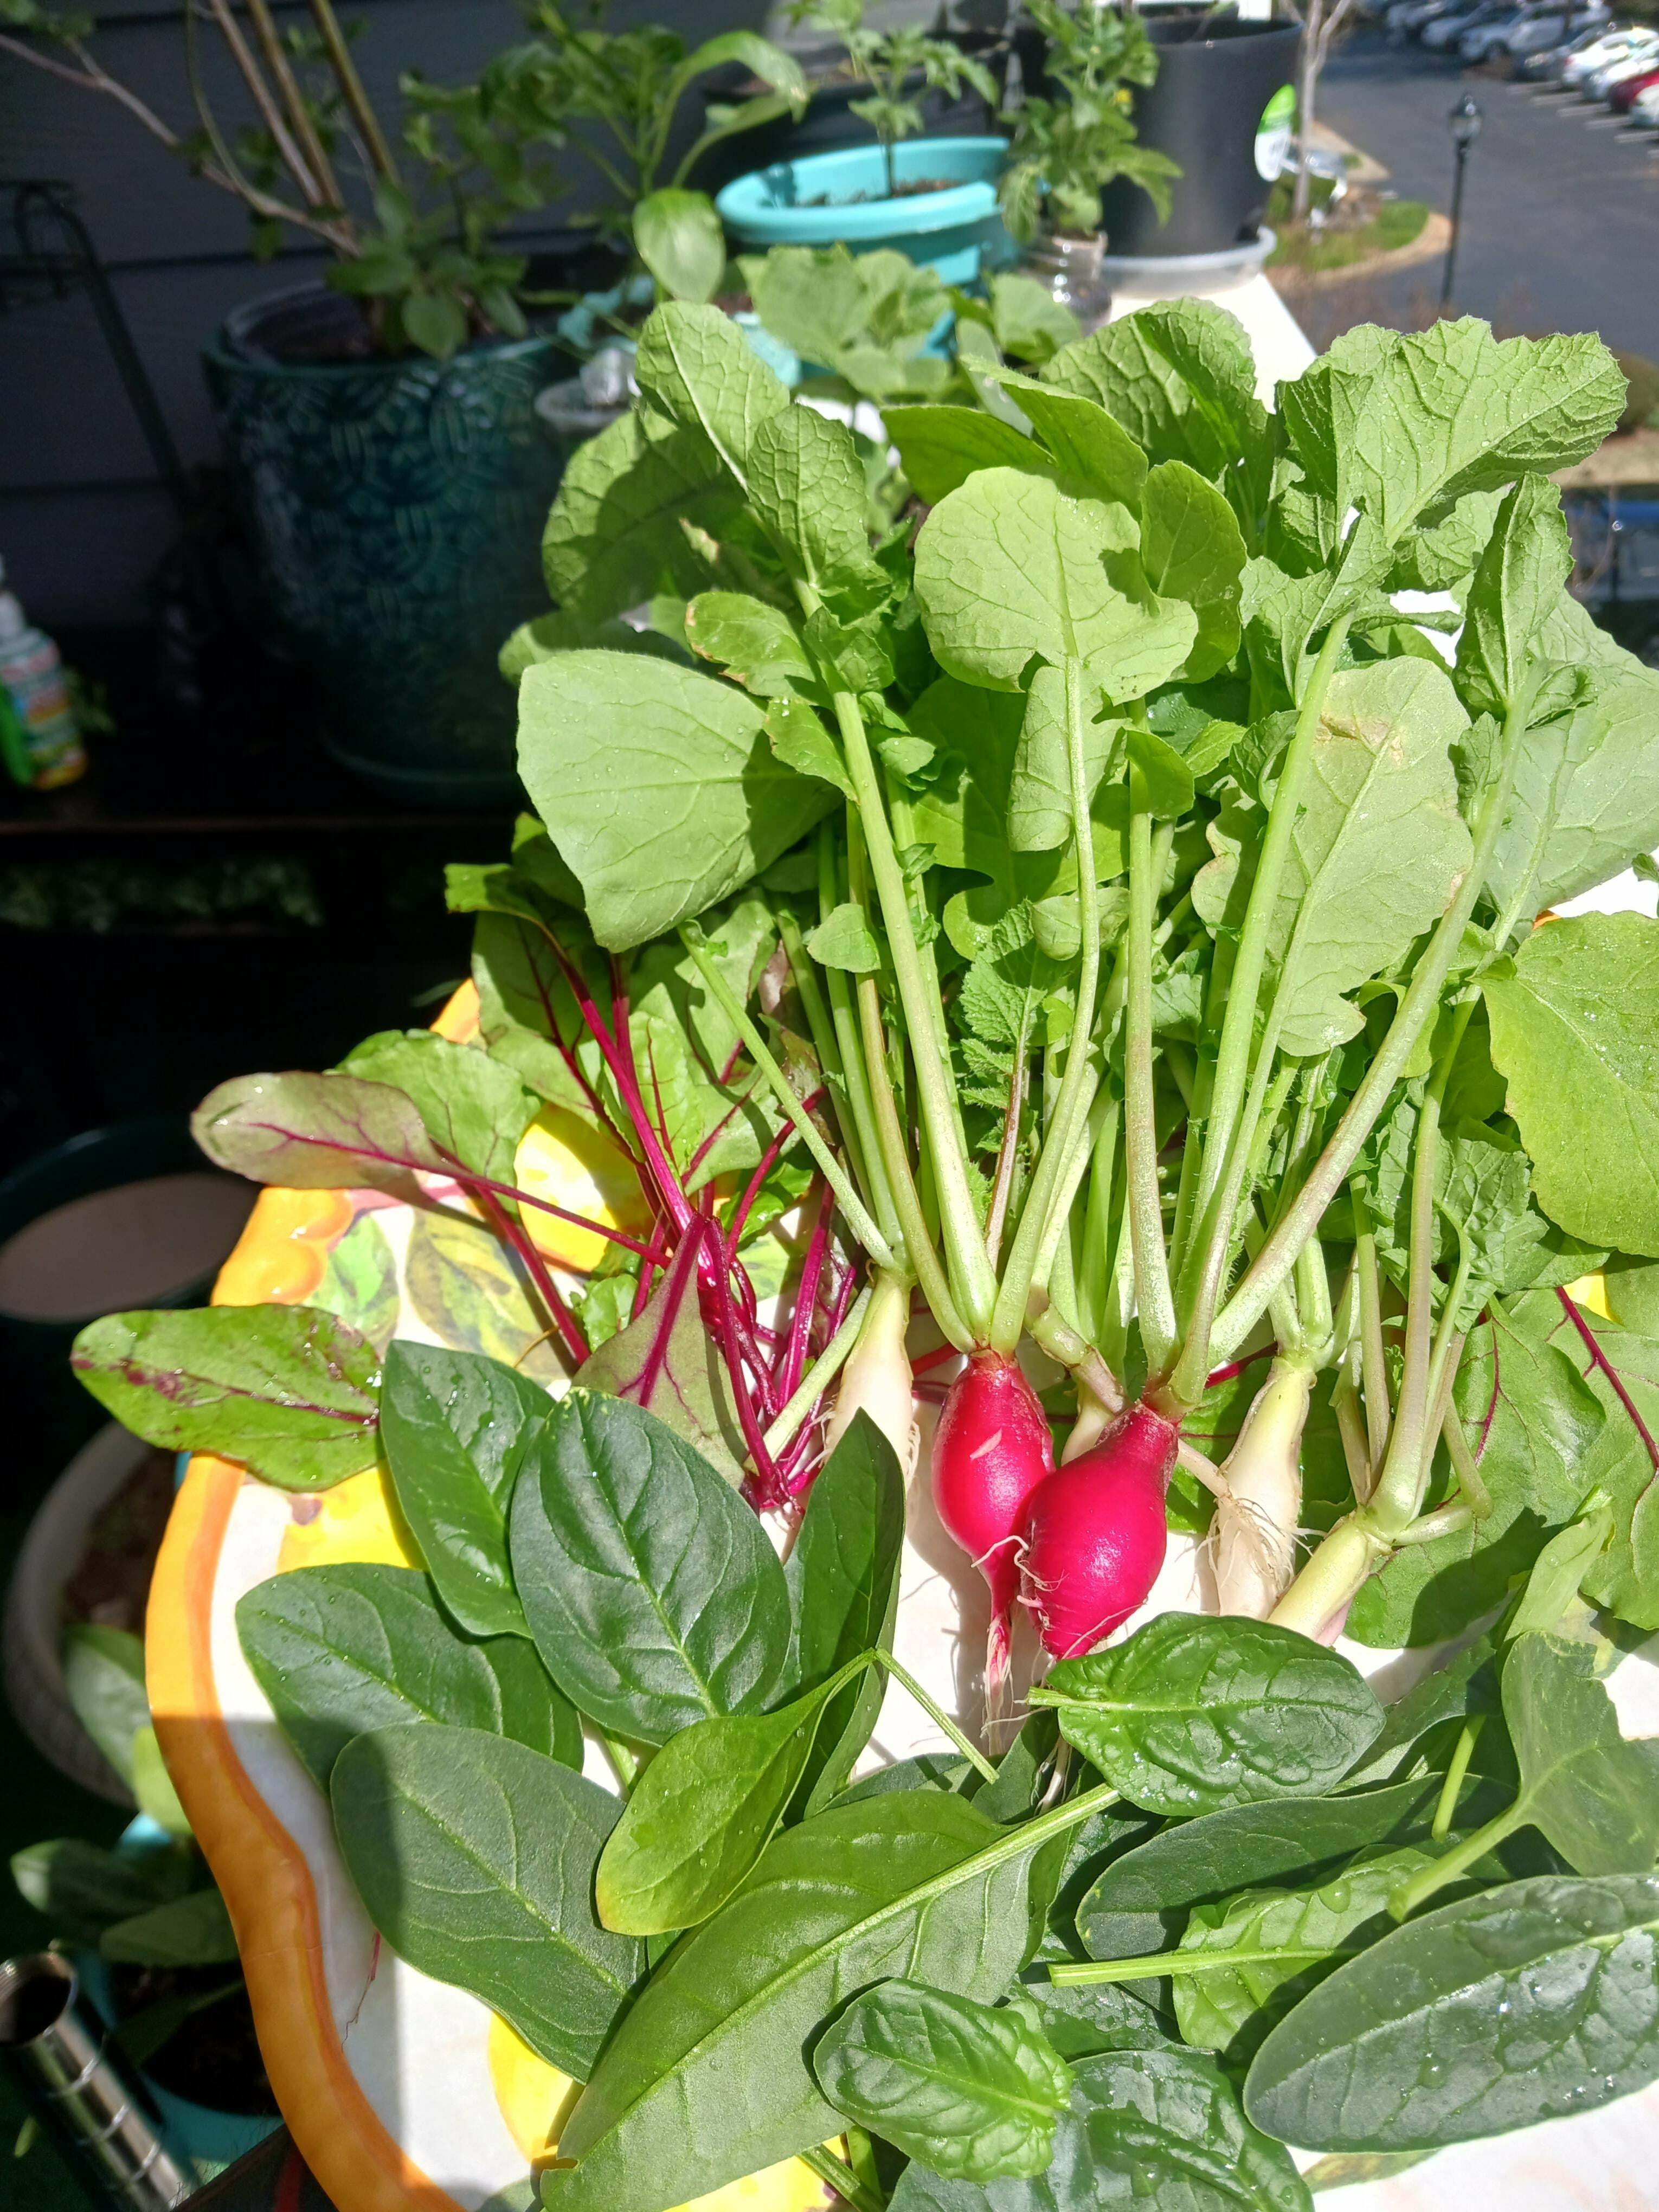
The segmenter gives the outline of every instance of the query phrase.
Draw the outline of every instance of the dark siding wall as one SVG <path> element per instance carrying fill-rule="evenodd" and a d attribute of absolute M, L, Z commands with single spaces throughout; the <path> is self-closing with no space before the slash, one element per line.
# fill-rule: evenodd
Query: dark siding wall
<path fill-rule="evenodd" d="M 187 465 L 212 461 L 217 447 L 198 356 L 200 341 L 228 309 L 246 299 L 317 276 L 324 259 L 293 244 L 273 264 L 256 264 L 246 252 L 247 222 L 239 202 L 196 179 L 122 109 L 0 53 L 0 177 L 70 179 Z M 80 297 L 0 315 L 0 553 L 31 611 L 49 627 L 142 619 L 146 581 L 173 537 L 173 516 L 87 301 Z M 494 51 L 525 33 L 514 0 L 345 0 L 341 13 L 362 23 L 356 59 L 384 118 L 394 118 L 398 71 L 416 67 L 439 82 L 465 82 Z M 97 51 L 107 68 L 183 132 L 193 127 L 184 61 L 183 8 L 174 0 L 94 0 Z M 690 42 L 738 22 L 759 23 L 766 0 L 617 0 L 611 23 L 670 20 Z M 246 112 L 246 94 L 216 33 L 202 32 L 204 75 L 217 112 L 232 125 Z M 550 228 L 583 203 L 580 184 L 546 216 Z M 280 14 L 299 13 L 295 0 L 276 0 Z"/>

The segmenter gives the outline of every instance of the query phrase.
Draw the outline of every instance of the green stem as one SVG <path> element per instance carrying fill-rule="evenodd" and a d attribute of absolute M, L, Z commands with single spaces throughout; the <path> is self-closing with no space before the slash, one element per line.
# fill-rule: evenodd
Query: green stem
<path fill-rule="evenodd" d="M 1078 1189 L 1097 1144 L 1100 1132 L 1108 1121 L 1116 1122 L 1117 1101 L 1097 1099 L 1098 1077 L 1091 1069 L 1083 1104 L 1085 1118 L 1077 1130 L 1058 1180 L 1031 1279 L 1032 1288 L 1048 1288 L 1057 1257 L 1065 1242 Z M 1075 1307 L 1075 1285 L 1071 1300 L 1065 1302 Z"/>
<path fill-rule="evenodd" d="M 813 1044 L 826 1078 L 842 1147 L 855 1181 L 875 1200 L 877 1188 L 852 1101 L 852 1085 L 815 965 L 806 950 L 798 923 L 787 908 L 779 911 L 779 926 L 793 981 L 805 1012 Z M 883 1232 L 890 1246 L 897 1232 L 883 1222 Z"/>
<path fill-rule="evenodd" d="M 1364 1409 L 1369 1447 L 1368 1459 L 1373 1479 L 1385 1455 L 1391 1422 L 1391 1406 L 1382 1318 L 1381 1281 L 1374 1231 L 1367 1225 L 1361 1228 L 1356 1240 L 1356 1264 L 1359 1306 L 1359 1327 Z M 1368 1222 L 1364 1202 L 1358 1189 L 1350 1185 L 1357 1222 Z"/>
<path fill-rule="evenodd" d="M 834 1192 L 848 1224 L 877 1264 L 887 1272 L 901 1273 L 900 1265 L 836 1158 L 801 1104 L 751 1018 L 709 959 L 702 936 L 694 925 L 680 928 L 678 933 L 698 969 L 706 987 L 737 1031 Z"/>
<path fill-rule="evenodd" d="M 1068 766 L 1074 852 L 1078 873 L 1081 960 L 1073 1023 L 1059 1093 L 1036 1169 L 1027 1194 L 992 1315 L 989 1343 L 1003 1352 L 1012 1352 L 1023 1331 L 1027 1300 L 1050 1217 L 1078 1130 L 1088 1112 L 1087 1082 L 1099 975 L 1099 915 L 1085 737 L 1085 679 L 1081 664 L 1068 659 L 1065 667 Z"/>
<path fill-rule="evenodd" d="M 1291 850 L 1292 835 L 1312 762 L 1313 746 L 1331 682 L 1347 636 L 1350 619 L 1345 616 L 1332 623 L 1312 669 L 1276 787 L 1239 938 L 1217 1053 L 1204 1158 L 1197 1202 L 1201 1217 L 1224 1174 L 1246 1090 L 1259 996 L 1267 957 L 1269 934 Z"/>
<path fill-rule="evenodd" d="M 1503 767 L 1480 812 L 1471 865 L 1418 963 L 1413 981 L 1378 1052 L 1318 1162 L 1218 1319 L 1212 1340 L 1212 1356 L 1225 1361 L 1241 1346 L 1346 1177 L 1426 1025 L 1433 1017 L 1476 902 L 1480 896 L 1510 806 L 1527 708 L 1517 702 L 1504 724 Z"/>
<path fill-rule="evenodd" d="M 1519 1799 L 1510 1808 L 1395 1888 L 1389 1899 L 1388 1910 L 1396 1920 L 1403 1920 L 1440 1889 L 1456 1880 L 1517 1829 L 1528 1824 L 1528 1815 L 1524 1799 Z"/>
<path fill-rule="evenodd" d="M 1121 1116 L 1121 1100 L 1113 1099 L 1103 1118 L 1090 1170 L 1090 1185 L 1085 1206 L 1081 1263 L 1076 1285 L 1082 1333 L 1093 1340 L 1098 1340 L 1104 1322 L 1110 1255 L 1109 1241 L 1117 1137 Z"/>
<path fill-rule="evenodd" d="M 914 1051 L 918 1098 L 939 1182 L 943 1235 L 954 1301 L 981 1342 L 995 1302 L 996 1278 L 987 1260 L 944 1063 L 950 1052 L 937 994 L 929 994 L 915 940 L 903 876 L 898 866 L 880 789 L 857 700 L 848 692 L 836 692 L 833 698 L 905 1018 Z"/>
<path fill-rule="evenodd" d="M 826 2148 L 817 2145 L 798 2154 L 800 2159 L 856 2212 L 886 2212 L 885 2201 L 878 2192 L 866 2187 L 843 2160 Z"/>
<path fill-rule="evenodd" d="M 807 1370 L 797 1389 L 765 1432 L 763 1441 L 768 1452 L 775 1455 L 791 1442 L 820 1397 L 851 1355 L 873 1292 L 868 1285 L 859 1294 L 834 1337 Z"/>
<path fill-rule="evenodd" d="M 1462 1787 L 1467 1776 L 1473 1753 L 1487 1716 L 1479 1713 L 1470 1716 L 1463 1723 L 1448 1771 L 1431 1825 L 1431 1839 L 1442 1842 L 1449 1832 Z"/>
<path fill-rule="evenodd" d="M 601 1734 L 602 1747 L 625 1796 L 630 1792 L 641 1771 L 641 1762 L 636 1755 L 624 1742 L 606 1734 Z"/>
<path fill-rule="evenodd" d="M 1161 1194 L 1158 1185 L 1152 1024 L 1151 941 L 1154 897 L 1151 815 L 1136 810 L 1130 817 L 1129 848 L 1130 899 L 1127 942 L 1127 997 L 1125 1048 L 1125 1158 L 1136 1302 L 1149 1365 L 1155 1373 L 1164 1370 L 1176 1342 L 1176 1320 L 1164 1232 Z"/>
<path fill-rule="evenodd" d="M 869 1656 L 899 1682 L 963 1756 L 966 1758 L 987 1781 L 995 1780 L 996 1769 L 922 1688 L 914 1677 L 885 1650 L 876 1650 Z"/>
<path fill-rule="evenodd" d="M 1256 1964 L 1310 1963 L 1356 1955 L 1362 1946 L 1322 1946 L 1243 1948 L 1224 1951 L 1179 1950 L 1115 1960 L 1054 1964 L 1048 1968 L 1050 1982 L 1058 1986 L 1086 1986 L 1228 1972 Z"/>
<path fill-rule="evenodd" d="M 1449 1401 L 1443 1425 L 1449 1456 L 1459 1484 L 1461 1494 L 1468 1505 L 1473 1520 L 1480 1521 L 1489 1516 L 1492 1510 L 1492 1500 L 1481 1477 L 1455 1404 Z"/>

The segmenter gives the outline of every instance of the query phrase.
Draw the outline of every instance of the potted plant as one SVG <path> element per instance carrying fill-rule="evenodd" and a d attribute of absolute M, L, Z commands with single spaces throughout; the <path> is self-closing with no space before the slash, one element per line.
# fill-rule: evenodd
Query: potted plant
<path fill-rule="evenodd" d="M 554 336 L 530 325 L 526 258 L 495 242 L 502 226 L 558 190 L 555 159 L 590 114 L 627 127 L 629 173 L 604 220 L 666 283 L 699 296 L 720 230 L 707 204 L 675 185 L 653 189 L 677 103 L 703 70 L 737 57 L 785 88 L 729 124 L 739 130 L 790 95 L 794 65 L 764 41 L 738 33 L 690 54 L 671 31 L 569 33 L 555 10 L 539 13 L 547 38 L 496 59 L 472 85 L 446 88 L 406 76 L 401 132 L 386 126 L 368 98 L 331 0 L 312 0 L 310 23 L 280 25 L 265 0 L 251 0 L 246 20 L 225 0 L 203 9 L 241 81 L 256 121 L 239 131 L 208 102 L 199 68 L 189 71 L 198 128 L 185 134 L 107 70 L 88 40 L 89 23 L 29 0 L 0 0 L 1 50 L 117 101 L 207 182 L 246 204 L 258 252 L 295 228 L 335 255 L 326 285 L 267 296 L 233 313 L 204 349 L 207 374 L 238 489 L 264 573 L 276 644 L 314 676 L 322 729 L 338 757 L 414 803 L 488 801 L 511 792 L 512 700 L 486 680 L 503 635 L 539 601 L 537 532 L 557 480 L 562 453 L 539 430 L 533 402 L 567 358 Z"/>
<path fill-rule="evenodd" d="M 801 0 L 792 15 L 836 33 L 844 46 L 848 74 L 868 92 L 851 102 L 851 112 L 874 130 L 877 143 L 782 161 L 728 183 L 716 197 L 718 212 L 734 237 L 744 246 L 848 244 L 856 251 L 895 249 L 932 268 L 947 283 L 967 283 L 1007 255 L 997 216 L 994 185 L 1007 149 L 997 137 L 917 138 L 924 123 L 919 89 L 931 85 L 953 94 L 966 82 L 988 100 L 995 96 L 994 81 L 979 59 L 914 26 L 881 33 L 866 24 L 864 0 Z"/>
<path fill-rule="evenodd" d="M 219 1307 L 99 1322 L 75 1356 L 99 1398 L 155 1441 L 196 1452 L 159 1567 L 149 1645 L 157 1729 L 248 1943 L 276 2084 L 300 2149 L 340 2210 L 453 2202 L 650 2212 L 709 2197 L 910 2212 L 1020 2201 L 1310 2203 L 1298 2157 L 1322 2185 L 1456 2144 L 1463 2186 L 1498 2203 L 1538 2164 L 1537 2120 L 1600 2212 L 1644 2187 L 1656 2105 L 1610 2106 L 1659 2081 L 1655 1955 L 1659 1672 L 1619 1646 L 1659 1618 L 1645 1562 L 1659 1361 L 1650 1329 L 1659 1207 L 1627 1135 L 1654 1121 L 1656 922 L 1637 911 L 1534 921 L 1659 841 L 1659 684 L 1571 601 L 1557 471 L 1618 421 L 1624 381 L 1595 338 L 1498 341 L 1478 321 L 1363 334 L 1261 410 L 1238 326 L 1212 305 L 1150 307 L 1000 380 L 1022 416 L 907 402 L 886 424 L 930 511 L 883 529 L 850 431 L 792 399 L 716 308 L 665 305 L 641 333 L 637 428 L 612 447 L 609 517 L 566 485 L 550 532 L 600 623 L 696 556 L 683 643 L 574 641 L 524 672 L 518 692 L 527 817 L 503 864 L 453 872 L 452 902 L 480 915 L 473 980 L 431 1033 L 378 1035 L 333 1070 L 234 1079 L 196 1116 L 210 1156 L 268 1186 Z M 351 1273 L 344 1316 L 316 1297 L 322 1253 L 374 1223 L 382 1257 Z M 1461 621 L 1450 662 L 1397 611 L 1395 594 L 1449 590 Z M 287 1547 L 328 1522 L 341 1548 L 300 1565 Z"/>
<path fill-rule="evenodd" d="M 1110 301 L 1101 283 L 1100 266 L 1106 242 L 1102 228 L 1102 192 L 1118 179 L 1139 189 L 1162 219 L 1170 212 L 1170 182 L 1181 171 L 1167 155 L 1139 143 L 1127 88 L 1154 82 L 1159 61 L 1141 13 L 1084 5 L 1070 10 L 1053 0 L 1029 0 L 1030 23 L 1046 42 L 1041 90 L 1030 89 L 1004 119 L 1013 130 L 1010 157 L 1000 185 L 1004 218 L 1012 234 L 1028 246 L 1030 265 L 1047 280 L 1054 295 L 1091 322 L 1103 319 Z"/>

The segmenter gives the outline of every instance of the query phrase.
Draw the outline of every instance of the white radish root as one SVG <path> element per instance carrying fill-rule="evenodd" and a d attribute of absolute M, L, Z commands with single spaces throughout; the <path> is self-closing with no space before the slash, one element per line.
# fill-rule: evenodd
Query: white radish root
<path fill-rule="evenodd" d="M 907 1481 L 915 1468 L 920 1444 L 910 1364 L 906 1348 L 910 1301 L 908 1285 L 889 1274 L 877 1277 L 858 1339 L 843 1370 L 825 1434 L 825 1454 L 832 1453 L 860 1410 L 866 1413 L 893 1446 Z"/>
<path fill-rule="evenodd" d="M 1217 1501 L 1209 1538 L 1220 1613 L 1266 1620 L 1292 1581 L 1302 1498 L 1299 1451 L 1311 1395 L 1314 1371 L 1304 1360 L 1276 1356 L 1223 1470 L 1229 1489 Z"/>

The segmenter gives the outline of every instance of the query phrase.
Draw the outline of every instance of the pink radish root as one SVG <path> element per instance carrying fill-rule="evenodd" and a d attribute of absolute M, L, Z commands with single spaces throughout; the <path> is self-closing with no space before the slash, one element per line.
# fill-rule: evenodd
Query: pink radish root
<path fill-rule="evenodd" d="M 931 1462 L 933 1496 L 942 1525 L 975 1565 L 989 1588 L 994 1609 L 986 1662 L 988 1697 L 994 1702 L 1007 1678 L 1011 1615 L 1020 1587 L 1015 1534 L 1028 1498 L 1054 1470 L 1052 1437 L 1036 1392 L 1014 1359 L 983 1349 L 972 1354 L 964 1370 L 950 1387 L 935 1429 Z"/>
<path fill-rule="evenodd" d="M 1019 1601 L 1030 1612 L 1045 1650 L 1055 1660 L 1080 1656 L 1101 1642 L 1145 1602 L 1163 1565 L 1167 1544 L 1165 1497 L 1179 1443 L 1178 1426 L 1142 1402 L 1122 1411 L 1097 1443 L 1043 1480 L 1031 1492 L 1018 1528 Z"/>

